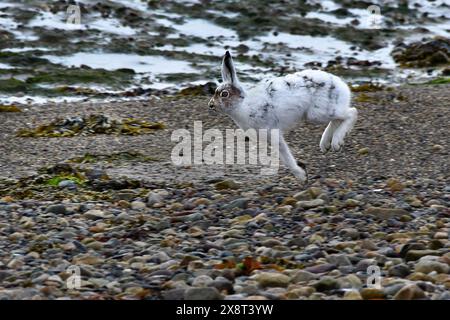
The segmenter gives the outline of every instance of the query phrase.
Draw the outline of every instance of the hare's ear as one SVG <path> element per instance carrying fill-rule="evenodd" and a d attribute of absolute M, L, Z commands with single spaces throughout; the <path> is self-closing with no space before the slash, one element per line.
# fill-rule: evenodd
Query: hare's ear
<path fill-rule="evenodd" d="M 231 55 L 227 50 L 223 58 L 222 65 L 222 76 L 223 82 L 237 85 L 238 81 L 236 72 Z"/>

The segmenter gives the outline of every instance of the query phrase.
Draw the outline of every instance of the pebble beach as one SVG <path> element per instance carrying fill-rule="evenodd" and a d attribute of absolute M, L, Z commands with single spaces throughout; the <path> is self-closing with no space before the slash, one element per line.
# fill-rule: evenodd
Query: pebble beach
<path fill-rule="evenodd" d="M 294 299 L 433 299 L 450 299 L 450 197 L 448 145 L 450 92 L 448 84 L 377 88 L 376 92 L 354 92 L 354 105 L 359 111 L 359 119 L 341 152 L 321 154 L 318 146 L 323 126 L 305 124 L 288 135 L 287 140 L 297 158 L 305 163 L 309 176 L 309 183 L 303 186 L 283 167 L 274 176 L 260 176 L 258 167 L 248 165 L 219 167 L 205 165 L 176 167 L 171 162 L 170 153 L 175 143 L 170 140 L 172 130 L 180 128 L 192 129 L 194 121 L 202 121 L 205 127 L 224 129 L 235 127 L 224 115 L 212 115 L 207 112 L 208 95 L 154 97 L 140 102 L 48 104 L 44 106 L 20 105 L 21 112 L 0 112 L 0 151 L 0 299 L 214 299 L 237 300 Z M 145 134 L 94 134 L 52 137 L 19 136 L 18 130 L 49 123 L 63 114 L 73 117 L 89 114 L 106 114 L 113 118 L 144 118 L 150 121 L 164 123 L 164 128 Z M 81 282 L 79 288 L 71 288 L 67 281 L 73 274 L 71 270 L 79 272 Z"/>

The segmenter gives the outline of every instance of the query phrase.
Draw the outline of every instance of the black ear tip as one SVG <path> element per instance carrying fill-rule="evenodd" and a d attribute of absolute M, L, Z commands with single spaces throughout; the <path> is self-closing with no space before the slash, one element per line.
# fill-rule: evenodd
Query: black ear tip
<path fill-rule="evenodd" d="M 225 54 L 225 57 L 229 58 L 230 56 L 231 58 L 231 55 L 229 51 L 227 50 Z"/>

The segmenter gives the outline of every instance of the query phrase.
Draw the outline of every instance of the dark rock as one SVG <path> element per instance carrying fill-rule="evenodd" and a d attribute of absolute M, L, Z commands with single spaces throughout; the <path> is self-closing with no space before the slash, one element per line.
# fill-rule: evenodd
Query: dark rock
<path fill-rule="evenodd" d="M 408 45 L 402 44 L 397 45 L 393 50 L 391 54 L 396 62 L 408 67 L 427 67 L 436 66 L 449 63 L 450 61 L 450 39 L 441 37 L 439 37 L 432 40 L 421 42 L 420 41 L 412 43 Z"/>
<path fill-rule="evenodd" d="M 405 244 L 400 251 L 400 255 L 403 259 L 405 257 L 409 250 L 425 250 L 426 248 L 426 246 L 424 244 L 420 243 L 407 243 L 409 244 Z"/>
<path fill-rule="evenodd" d="M 407 285 L 405 286 L 396 293 L 394 297 L 395 300 L 409 300 L 422 299 L 426 298 L 424 291 L 414 284 L 410 284 L 412 285 Z"/>
<path fill-rule="evenodd" d="M 230 203 L 224 206 L 223 209 L 228 210 L 230 210 L 236 208 L 246 209 L 248 205 L 249 199 L 245 198 L 240 198 L 234 200 Z"/>
<path fill-rule="evenodd" d="M 411 273 L 410 268 L 405 264 L 397 264 L 399 265 L 395 265 L 390 268 L 389 267 L 388 273 L 390 276 L 397 277 L 405 278 L 406 277 Z"/>
<path fill-rule="evenodd" d="M 162 293 L 162 296 L 164 300 L 184 300 L 185 292 L 186 290 L 182 288 L 180 289 L 173 289 L 167 290 Z"/>
<path fill-rule="evenodd" d="M 403 209 L 395 208 L 390 208 L 374 207 L 370 207 L 365 210 L 365 214 L 371 215 L 374 216 L 379 219 L 385 220 L 396 217 L 400 217 L 404 215 L 409 215 L 409 212 Z"/>
<path fill-rule="evenodd" d="M 202 85 L 192 86 L 180 90 L 179 94 L 182 95 L 189 96 L 210 95 L 214 94 L 217 87 L 217 85 L 213 82 L 206 82 L 208 83 Z"/>
<path fill-rule="evenodd" d="M 184 299 L 187 300 L 221 300 L 224 298 L 223 297 L 216 288 L 212 287 L 203 287 L 201 288 L 191 288 L 187 289 L 184 293 Z"/>
<path fill-rule="evenodd" d="M 294 238 L 290 240 L 287 243 L 288 246 L 295 246 L 300 247 L 304 247 L 309 243 L 303 238 Z"/>
<path fill-rule="evenodd" d="M 67 209 L 66 209 L 65 205 L 61 204 L 58 204 L 54 205 L 50 205 L 46 210 L 47 213 L 52 213 L 60 215 L 64 215 L 67 213 Z"/>
<path fill-rule="evenodd" d="M 339 289 L 340 286 L 338 281 L 335 279 L 334 278 L 325 276 L 326 277 L 324 277 L 315 283 L 314 282 L 313 286 L 318 292 L 322 292 L 334 290 Z"/>
<path fill-rule="evenodd" d="M 336 266 L 333 264 L 321 264 L 319 265 L 313 266 L 305 268 L 305 270 L 309 272 L 318 274 L 319 273 L 323 273 L 336 269 Z"/>
<path fill-rule="evenodd" d="M 384 288 L 383 291 L 384 292 L 386 296 L 393 296 L 407 284 L 404 283 L 400 283 L 396 284 L 390 285 Z"/>
<path fill-rule="evenodd" d="M 228 294 L 233 294 L 234 292 L 233 286 L 232 282 L 226 279 L 217 279 L 208 284 L 209 287 L 213 287 L 216 288 L 219 292 L 223 292 L 224 291 Z"/>
<path fill-rule="evenodd" d="M 359 231 L 353 228 L 343 228 L 339 233 L 342 237 L 346 239 L 355 240 L 359 239 L 360 235 Z"/>
<path fill-rule="evenodd" d="M 415 261 L 420 259 L 421 257 L 429 255 L 438 256 L 440 255 L 439 251 L 433 250 L 409 250 L 406 255 L 405 258 L 406 261 Z"/>

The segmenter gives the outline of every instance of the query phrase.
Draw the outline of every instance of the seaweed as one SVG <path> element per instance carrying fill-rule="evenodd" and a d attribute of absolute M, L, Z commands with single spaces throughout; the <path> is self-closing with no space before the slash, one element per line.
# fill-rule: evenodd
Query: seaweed
<path fill-rule="evenodd" d="M 450 82 L 450 77 L 441 77 L 434 79 L 427 82 L 425 83 L 428 84 L 436 85 L 443 84 L 449 84 Z"/>
<path fill-rule="evenodd" d="M 35 128 L 18 129 L 17 136 L 22 137 L 70 137 L 83 135 L 104 134 L 129 135 L 136 135 L 152 133 L 156 130 L 160 130 L 165 128 L 165 125 L 161 122 L 151 122 L 141 119 L 132 118 L 118 119 L 112 119 L 102 115 L 91 115 L 83 117 L 73 117 L 62 119 L 57 119 L 47 124 L 41 125 Z"/>
<path fill-rule="evenodd" d="M 382 91 L 386 89 L 387 88 L 383 85 L 378 83 L 363 83 L 365 84 L 357 85 L 358 86 L 353 85 L 350 87 L 352 92 L 373 92 Z"/>
<path fill-rule="evenodd" d="M 357 102 L 361 102 L 365 103 L 372 102 L 376 102 L 376 100 L 375 98 L 368 95 L 364 93 L 362 93 L 360 94 L 354 98 L 354 101 Z"/>
<path fill-rule="evenodd" d="M 22 110 L 18 107 L 14 105 L 0 105 L 0 112 L 22 112 Z"/>
<path fill-rule="evenodd" d="M 70 175 L 64 175 L 62 176 L 55 176 L 49 179 L 45 182 L 46 185 L 53 186 L 58 186 L 61 181 L 68 180 L 72 181 L 78 185 L 81 185 L 85 183 L 85 179 L 78 177 L 80 176 Z"/>
<path fill-rule="evenodd" d="M 69 160 L 70 162 L 83 164 L 86 163 L 94 163 L 104 161 L 109 163 L 117 161 L 125 161 L 146 162 L 157 161 L 158 159 L 143 154 L 138 152 L 132 151 L 127 151 L 125 152 L 121 152 L 109 154 L 94 154 L 88 153 L 82 156 L 73 158 Z"/>

